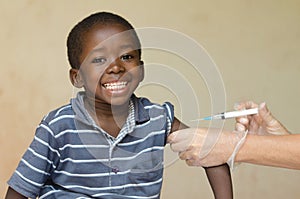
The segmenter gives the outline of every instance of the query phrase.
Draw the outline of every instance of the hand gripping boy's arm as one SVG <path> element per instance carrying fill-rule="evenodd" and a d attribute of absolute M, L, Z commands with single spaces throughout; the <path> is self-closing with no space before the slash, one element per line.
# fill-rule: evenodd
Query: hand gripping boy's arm
<path fill-rule="evenodd" d="M 226 164 L 221 165 L 212 167 L 204 167 L 206 172 L 207 177 L 212 189 L 215 199 L 232 199 L 233 197 L 232 183 L 230 169 L 228 165 Z M 175 131 L 189 128 L 188 126 L 182 123 L 176 118 L 175 118 L 173 123 L 171 132 Z M 186 144 L 188 145 L 190 142 L 187 140 Z M 198 143 L 201 144 L 203 143 Z M 180 156 L 180 151 L 179 154 Z"/>

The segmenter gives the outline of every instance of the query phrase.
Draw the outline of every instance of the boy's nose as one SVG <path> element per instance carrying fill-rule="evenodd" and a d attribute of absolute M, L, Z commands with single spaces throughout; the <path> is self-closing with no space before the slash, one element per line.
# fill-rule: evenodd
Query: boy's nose
<path fill-rule="evenodd" d="M 107 73 L 117 73 L 115 74 L 122 72 L 126 71 L 125 70 L 125 69 L 122 65 L 118 60 L 113 60 L 115 61 L 112 61 L 106 70 Z"/>

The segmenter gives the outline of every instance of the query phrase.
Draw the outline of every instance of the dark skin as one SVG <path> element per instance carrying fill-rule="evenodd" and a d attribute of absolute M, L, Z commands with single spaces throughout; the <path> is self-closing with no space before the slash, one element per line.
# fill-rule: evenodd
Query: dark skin
<path fill-rule="evenodd" d="M 212 188 L 215 199 L 229 199 L 233 198 L 233 194 L 231 176 L 229 167 L 226 163 L 222 165 L 211 167 L 206 167 L 204 168 L 209 182 Z M 189 127 L 181 122 L 176 118 L 175 119 L 173 123 L 171 132 L 174 132 L 178 130 L 189 128 Z"/>
<path fill-rule="evenodd" d="M 81 65 L 80 69 L 70 69 L 70 79 L 73 85 L 78 88 L 84 88 L 86 94 L 85 103 L 85 107 L 98 125 L 113 137 L 117 137 L 128 116 L 128 108 L 130 97 L 144 77 L 144 67 L 139 54 L 133 38 L 128 34 L 122 34 L 115 38 L 107 40 L 111 35 L 115 35 L 127 30 L 123 26 L 116 24 L 111 24 L 110 26 L 96 25 L 88 32 L 84 35 L 86 39 L 80 59 Z M 230 172 L 227 165 L 222 165 L 217 167 L 205 168 L 206 173 L 216 198 L 228 199 L 232 198 L 232 193 Z M 9 188 L 5 199 L 13 199 L 26 198 L 10 188 Z M 187 126 L 175 118 L 172 127 L 171 132 L 186 128 Z"/>
<path fill-rule="evenodd" d="M 136 49 L 137 47 L 135 44 L 131 35 L 126 33 L 110 38 L 110 37 L 126 30 L 121 25 L 106 26 L 96 25 L 92 30 L 85 34 L 86 38 L 92 38 L 86 40 L 80 60 L 82 64 L 80 70 L 74 69 L 70 69 L 70 78 L 74 86 L 81 88 L 84 87 L 86 93 L 85 106 L 95 121 L 108 133 L 114 137 L 117 137 L 121 127 L 125 122 L 128 115 L 128 110 L 129 100 L 132 94 L 144 77 L 144 72 L 143 63 L 140 59 L 140 55 Z M 125 86 L 118 88 L 110 88 L 106 85 L 112 85 L 114 84 L 120 85 L 125 84 Z"/>

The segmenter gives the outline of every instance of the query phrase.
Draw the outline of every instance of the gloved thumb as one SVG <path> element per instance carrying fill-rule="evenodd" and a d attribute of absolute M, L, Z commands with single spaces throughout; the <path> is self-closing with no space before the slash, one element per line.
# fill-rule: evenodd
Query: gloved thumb
<path fill-rule="evenodd" d="M 260 104 L 259 107 L 259 114 L 264 122 L 267 124 L 270 124 L 274 118 L 271 113 L 268 109 L 265 102 L 264 102 Z"/>
<path fill-rule="evenodd" d="M 268 133 L 280 135 L 285 134 L 289 134 L 288 130 L 273 116 L 269 110 L 266 105 L 266 103 L 261 103 L 259 106 L 259 115 L 261 116 L 262 122 Z"/>

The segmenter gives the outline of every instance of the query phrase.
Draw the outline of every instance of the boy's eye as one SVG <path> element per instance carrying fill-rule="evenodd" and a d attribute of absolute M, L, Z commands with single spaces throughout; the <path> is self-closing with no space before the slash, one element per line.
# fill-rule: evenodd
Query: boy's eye
<path fill-rule="evenodd" d="M 121 60 L 122 60 L 126 61 L 134 58 L 134 56 L 129 54 L 125 54 L 127 55 L 123 55 L 121 56 Z"/>
<path fill-rule="evenodd" d="M 92 63 L 102 63 L 106 62 L 106 58 L 98 57 L 100 58 L 96 58 L 92 60 Z"/>

